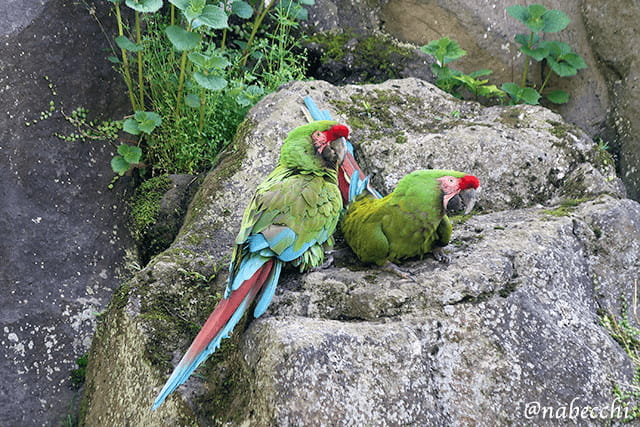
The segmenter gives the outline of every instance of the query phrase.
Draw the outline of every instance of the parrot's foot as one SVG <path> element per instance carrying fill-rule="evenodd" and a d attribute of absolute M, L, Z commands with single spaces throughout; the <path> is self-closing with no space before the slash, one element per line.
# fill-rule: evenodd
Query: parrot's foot
<path fill-rule="evenodd" d="M 396 265 L 390 261 L 387 261 L 387 263 L 381 267 L 384 270 L 390 272 L 399 276 L 404 279 L 405 279 L 418 283 L 415 279 L 412 274 L 406 272 Z"/>
<path fill-rule="evenodd" d="M 443 247 L 436 247 L 432 252 L 433 257 L 439 262 L 446 264 L 448 264 L 451 260 L 450 256 L 445 253 Z"/>
<path fill-rule="evenodd" d="M 316 270 L 320 270 L 327 269 L 332 266 L 334 262 L 334 258 L 332 254 L 329 254 L 326 260 L 319 266 L 314 269 Z"/>

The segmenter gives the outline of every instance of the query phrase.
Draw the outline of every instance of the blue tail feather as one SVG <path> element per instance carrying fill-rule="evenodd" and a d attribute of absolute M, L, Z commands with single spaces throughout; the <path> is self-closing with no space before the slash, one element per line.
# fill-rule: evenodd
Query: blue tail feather
<path fill-rule="evenodd" d="M 257 318 L 261 316 L 267 309 L 270 304 L 275 292 L 281 271 L 283 264 L 283 262 L 279 260 L 275 260 L 273 268 L 268 279 L 263 286 L 262 294 L 259 298 L 256 304 L 254 311 L 254 317 Z"/>

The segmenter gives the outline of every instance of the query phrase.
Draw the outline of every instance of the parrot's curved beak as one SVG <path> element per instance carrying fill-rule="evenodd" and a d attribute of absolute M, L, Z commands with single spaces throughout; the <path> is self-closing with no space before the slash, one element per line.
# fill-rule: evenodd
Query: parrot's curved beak
<path fill-rule="evenodd" d="M 347 151 L 346 139 L 344 137 L 340 137 L 335 140 L 330 142 L 324 147 L 320 153 L 324 160 L 332 167 L 336 167 L 340 166 L 343 162 L 345 158 Z"/>
<path fill-rule="evenodd" d="M 477 195 L 476 189 L 470 188 L 464 190 L 459 193 L 460 198 L 464 205 L 464 213 L 465 215 L 469 214 L 475 205 L 476 201 Z"/>

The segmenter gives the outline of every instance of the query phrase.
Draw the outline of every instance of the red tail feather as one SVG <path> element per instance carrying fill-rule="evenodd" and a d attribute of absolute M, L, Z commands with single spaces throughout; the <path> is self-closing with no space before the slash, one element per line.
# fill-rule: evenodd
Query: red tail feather
<path fill-rule="evenodd" d="M 274 260 L 269 260 L 236 290 L 226 299 L 222 299 L 211 314 L 194 340 L 184 358 L 190 359 L 195 357 L 204 350 L 211 341 L 226 324 L 246 296 L 251 294 L 251 301 L 255 298 L 262 286 L 269 276 L 273 266 Z M 251 304 L 250 300 L 247 306 Z"/>

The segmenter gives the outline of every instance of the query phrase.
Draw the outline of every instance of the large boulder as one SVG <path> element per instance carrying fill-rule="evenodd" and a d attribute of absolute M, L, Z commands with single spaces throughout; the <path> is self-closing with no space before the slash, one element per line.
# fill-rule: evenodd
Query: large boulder
<path fill-rule="evenodd" d="M 630 197 L 640 199 L 640 119 L 638 101 L 636 96 L 638 83 L 638 50 L 631 48 L 639 43 L 636 23 L 640 15 L 640 7 L 637 3 L 620 0 L 603 2 L 588 0 L 550 0 L 544 3 L 547 8 L 563 10 L 572 21 L 566 29 L 558 33 L 550 34 L 547 38 L 567 42 L 583 57 L 588 67 L 571 78 L 551 78 L 549 88 L 566 90 L 571 96 L 570 102 L 556 108 L 567 121 L 579 126 L 591 135 L 601 137 L 618 155 L 622 178 L 627 185 Z M 360 40 L 367 35 L 382 33 L 417 47 L 444 36 L 457 40 L 468 55 L 450 65 L 467 73 L 486 68 L 493 70 L 490 80 L 499 86 L 504 82 L 519 81 L 524 63 L 514 39 L 515 34 L 527 32 L 524 26 L 505 12 L 506 8 L 519 2 L 511 0 L 503 0 L 479 3 L 471 0 L 373 0 L 362 2 L 335 0 L 320 0 L 312 9 L 309 25 L 314 31 L 353 32 L 360 33 Z M 430 78 L 423 70 L 429 66 L 416 50 L 413 62 L 405 58 L 398 64 L 410 63 L 410 66 L 401 66 L 397 73 L 401 77 Z M 333 60 L 319 69 L 329 71 L 317 78 L 333 78 L 337 67 Z M 530 78 L 540 84 L 541 69 L 533 63 L 529 73 Z M 347 53 L 359 47 L 348 42 L 342 49 Z M 375 69 L 380 59 L 375 54 L 375 62 L 369 66 Z M 349 67 L 349 61 L 343 61 L 342 68 Z"/>
<path fill-rule="evenodd" d="M 321 81 L 288 84 L 253 107 L 232 145 L 207 177 L 190 206 L 185 223 L 171 247 L 156 257 L 118 292 L 102 322 L 90 354 L 82 421 L 87 425 L 209 425 L 228 422 L 250 425 L 467 425 L 481 419 L 488 425 L 524 423 L 536 401 L 545 406 L 609 407 L 614 401 L 613 387 L 632 383 L 634 364 L 599 321 L 602 313 L 620 314 L 620 297 L 633 298 L 633 281 L 640 271 L 640 204 L 625 198 L 609 157 L 586 134 L 543 107 L 482 107 L 475 103 L 461 102 L 422 80 L 406 79 L 375 85 L 336 87 Z M 244 209 L 258 184 L 275 165 L 281 141 L 290 129 L 305 123 L 301 101 L 306 94 L 351 128 L 358 159 L 374 176 L 373 182 L 383 193 L 392 189 L 399 177 L 411 170 L 432 167 L 454 168 L 478 175 L 483 185 L 476 215 L 455 220 L 450 265 L 441 264 L 428 257 L 402 264 L 416 276 L 415 283 L 359 263 L 352 254 L 336 258 L 336 266 L 304 274 L 285 271 L 268 312 L 260 319 L 248 319 L 237 327 L 231 339 L 155 412 L 149 411 L 154 398 L 217 301 L 224 286 L 230 251 Z"/>
<path fill-rule="evenodd" d="M 79 367 L 75 361 L 88 351 L 99 315 L 106 307 L 113 291 L 121 284 L 119 275 L 125 275 L 123 261 L 128 241 L 124 178 L 112 191 L 108 187 L 113 176 L 109 163 L 114 151 L 108 144 L 100 142 L 67 142 L 55 137 L 55 133 L 68 134 L 72 129 L 60 114 L 61 109 L 68 114 L 77 107 L 89 107 L 91 116 L 103 114 L 106 118 L 115 117 L 126 101 L 123 87 L 107 58 L 108 39 L 97 28 L 96 19 L 101 20 L 107 32 L 112 28 L 107 1 L 90 7 L 81 2 L 28 0 L 0 3 L 0 98 L 3 108 L 0 118 L 0 223 L 0 283 L 3 291 L 0 300 L 0 426 L 56 425 L 73 420 L 73 407 L 79 392 L 72 387 L 71 372 Z M 51 101 L 55 110 L 50 118 L 39 120 L 50 113 Z"/>

